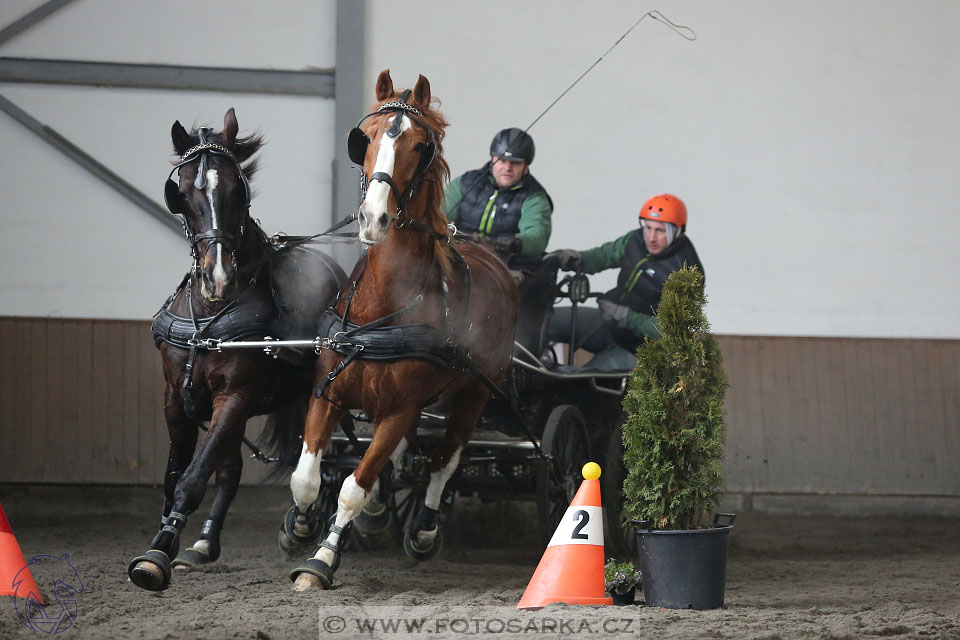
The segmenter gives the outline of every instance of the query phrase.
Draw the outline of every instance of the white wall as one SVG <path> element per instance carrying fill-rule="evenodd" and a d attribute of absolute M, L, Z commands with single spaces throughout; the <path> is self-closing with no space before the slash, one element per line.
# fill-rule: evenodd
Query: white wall
<path fill-rule="evenodd" d="M 0 315 L 124 318 L 150 318 L 191 264 L 187 242 L 129 202 L 5 114 L 0 112 L 0 222 Z M 255 197 L 251 211 L 269 233 L 307 234 L 323 230 L 330 219 L 334 141 L 334 100 L 304 97 L 0 84 L 0 94 L 66 137 L 162 205 L 162 186 L 171 165 L 170 127 L 177 118 L 186 126 L 208 124 L 220 129 L 226 109 L 235 107 L 242 135 L 259 128 L 266 137 L 260 171 L 253 183 Z M 267 4 L 246 0 L 230 3 L 231 13 L 221 3 L 79 0 L 0 47 L 0 56 L 283 69 L 334 68 L 335 3 L 289 0 Z M 0 25 L 8 24 L 41 3 L 3 3 Z"/>
<path fill-rule="evenodd" d="M 949 0 L 742 1 L 664 0 L 656 4 L 562 0 L 455 2 L 445 0 L 367 1 L 367 81 L 370 93 L 378 70 L 390 66 L 398 86 L 414 84 L 418 72 L 428 76 L 450 122 L 445 152 L 456 174 L 482 164 L 492 133 L 505 126 L 526 126 L 648 9 L 659 8 L 668 17 L 695 30 L 699 39 L 689 43 L 652 19 L 643 22 L 531 130 L 539 148 L 534 172 L 550 191 L 557 207 L 551 247 L 589 248 L 635 226 L 638 207 L 649 195 L 670 190 L 685 199 L 691 212 L 689 231 L 706 266 L 713 329 L 732 334 L 927 337 L 960 338 L 960 303 L 953 280 L 960 264 L 953 246 L 958 235 L 960 68 L 960 5 Z M 0 268 L 0 315 L 48 315 L 141 318 L 150 316 L 189 264 L 185 243 L 0 113 Z M 345 132 L 332 132 L 333 105 L 326 100 L 0 85 L 0 92 L 57 129 L 159 201 L 168 155 L 171 121 L 219 123 L 226 108 L 236 106 L 242 130 L 260 126 L 268 139 L 253 212 L 269 231 L 316 232 L 330 219 L 330 161 Z M 228 13 L 220 2 L 79 0 L 48 20 L 0 47 L 0 55 L 283 68 L 333 67 L 334 1 L 232 2 Z M 2 25 L 42 3 L 37 1 L 0 4 Z M 33 248 L 41 239 L 56 251 L 41 258 Z M 611 286 L 615 273 L 596 279 L 597 288 Z M 254 27 L 267 33 L 261 41 L 245 39 Z"/>
<path fill-rule="evenodd" d="M 531 130 L 539 150 L 533 172 L 550 191 L 556 206 L 551 247 L 593 247 L 633 229 L 641 202 L 659 192 L 672 192 L 684 199 L 690 212 L 689 232 L 707 269 L 710 320 L 716 333 L 736 334 L 960 338 L 960 302 L 954 282 L 960 264 L 955 247 L 958 234 L 960 111 L 960 4 L 948 0 L 738 1 L 585 2 L 570 0 L 457 2 L 413 0 L 400 13 L 392 2 L 368 0 L 367 72 L 372 102 L 375 74 L 389 66 L 397 86 L 412 86 L 419 72 L 428 77 L 450 123 L 445 149 L 454 174 L 482 165 L 493 133 L 506 126 L 525 127 L 644 13 L 653 8 L 696 31 L 697 41 L 687 42 L 659 23 L 646 19 Z M 613 285 L 614 271 L 595 281 L 598 289 Z"/>

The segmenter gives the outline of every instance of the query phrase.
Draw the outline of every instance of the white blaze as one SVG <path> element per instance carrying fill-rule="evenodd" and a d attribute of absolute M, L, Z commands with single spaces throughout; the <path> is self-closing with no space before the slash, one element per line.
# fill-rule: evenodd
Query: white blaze
<path fill-rule="evenodd" d="M 211 214 L 211 224 L 213 230 L 217 230 L 219 226 L 217 214 L 214 202 L 214 191 L 218 184 L 218 174 L 216 169 L 209 169 L 206 173 L 207 184 L 205 192 L 210 206 Z M 215 284 L 219 287 L 225 287 L 227 282 L 225 271 L 223 267 L 222 244 L 218 242 L 216 245 L 216 262 L 213 275 Z"/>
<path fill-rule="evenodd" d="M 362 226 L 360 230 L 360 241 L 367 243 L 375 243 L 379 238 L 379 232 L 377 222 L 383 214 L 388 211 L 388 198 L 390 194 L 390 184 L 379 180 L 372 180 L 369 185 L 364 202 L 361 206 L 361 210 L 366 216 L 367 228 Z M 399 136 L 392 138 L 384 134 L 381 138 L 378 154 L 373 173 L 385 173 L 392 178 L 395 167 L 395 152 L 394 145 Z M 401 134 L 412 127 L 412 121 L 408 118 L 403 118 L 401 125 Z M 392 123 L 396 117 L 402 117 L 401 113 L 388 119 Z"/>

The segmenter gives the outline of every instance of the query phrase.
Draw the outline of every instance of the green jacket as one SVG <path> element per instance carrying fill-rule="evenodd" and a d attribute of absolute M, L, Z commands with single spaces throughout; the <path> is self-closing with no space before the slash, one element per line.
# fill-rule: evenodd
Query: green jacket
<path fill-rule="evenodd" d="M 615 240 L 604 244 L 598 247 L 581 252 L 581 265 L 584 273 L 591 274 L 615 267 L 620 267 L 625 254 L 627 245 L 633 234 L 642 232 L 638 230 L 633 230 Z M 627 314 L 625 328 L 635 336 L 642 337 L 656 338 L 660 335 L 656 320 L 654 316 L 630 309 Z"/>
<path fill-rule="evenodd" d="M 517 232 L 515 236 L 521 240 L 522 246 L 519 256 L 540 256 L 546 249 L 552 230 L 552 205 L 546 193 L 540 192 L 527 197 L 523 202 Z M 460 203 L 463 196 L 461 188 L 462 175 L 450 181 L 445 191 L 444 206 L 444 213 L 448 221 L 456 222 L 460 214 Z"/>

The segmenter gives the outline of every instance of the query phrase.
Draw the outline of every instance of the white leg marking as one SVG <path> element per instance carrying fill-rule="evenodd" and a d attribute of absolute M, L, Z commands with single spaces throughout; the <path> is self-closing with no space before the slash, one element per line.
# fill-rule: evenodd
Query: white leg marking
<path fill-rule="evenodd" d="M 379 500 L 379 491 L 380 483 L 378 478 L 371 489 L 369 497 L 363 508 L 363 512 L 372 516 L 377 516 L 383 511 L 384 505 Z"/>
<path fill-rule="evenodd" d="M 355 517 L 362 509 L 369 496 L 356 482 L 355 477 L 352 473 L 344 481 L 338 499 L 338 508 L 335 523 L 339 527 L 343 527 Z M 314 557 L 332 567 L 334 560 L 334 552 L 322 546 Z M 336 547 L 340 535 L 331 531 L 325 540 Z"/>
<path fill-rule="evenodd" d="M 322 455 L 321 451 L 316 455 L 309 453 L 305 443 L 296 468 L 291 476 L 290 487 L 295 502 L 298 508 L 305 509 L 316 500 L 321 486 L 320 465 Z"/>
<path fill-rule="evenodd" d="M 424 506 L 435 510 L 439 510 L 440 500 L 444 487 L 457 468 L 462 447 L 458 447 L 454 452 L 446 465 L 438 471 L 432 472 L 424 500 Z M 414 540 L 417 547 L 424 549 L 431 548 L 439 531 L 439 527 L 429 530 L 422 530 L 417 533 Z"/>
<path fill-rule="evenodd" d="M 409 443 L 406 438 L 402 438 L 393 453 L 391 454 L 390 459 L 395 469 L 399 468 L 402 457 Z"/>
<path fill-rule="evenodd" d="M 458 447 L 451 456 L 447 464 L 439 470 L 432 473 L 424 501 L 425 506 L 435 510 L 439 508 L 440 500 L 444 486 L 456 470 L 458 466 L 462 447 Z"/>
<path fill-rule="evenodd" d="M 373 515 L 379 515 L 384 507 L 379 500 L 379 477 L 373 487 L 369 498 L 364 508 L 364 512 Z M 398 468 L 403 455 L 409 443 L 406 438 L 402 438 L 393 452 L 390 457 L 394 469 Z"/>

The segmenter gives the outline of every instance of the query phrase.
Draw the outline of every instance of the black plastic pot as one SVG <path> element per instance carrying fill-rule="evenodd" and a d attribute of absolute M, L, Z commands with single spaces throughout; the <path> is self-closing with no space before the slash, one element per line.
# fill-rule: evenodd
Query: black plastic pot
<path fill-rule="evenodd" d="M 724 603 L 725 581 L 728 541 L 736 514 L 715 514 L 713 527 L 694 530 L 649 530 L 649 522 L 634 522 L 640 526 L 637 531 L 639 561 L 642 574 L 644 598 L 647 605 L 676 609 L 712 609 L 722 607 Z M 719 524 L 720 518 L 729 518 L 729 523 Z"/>

